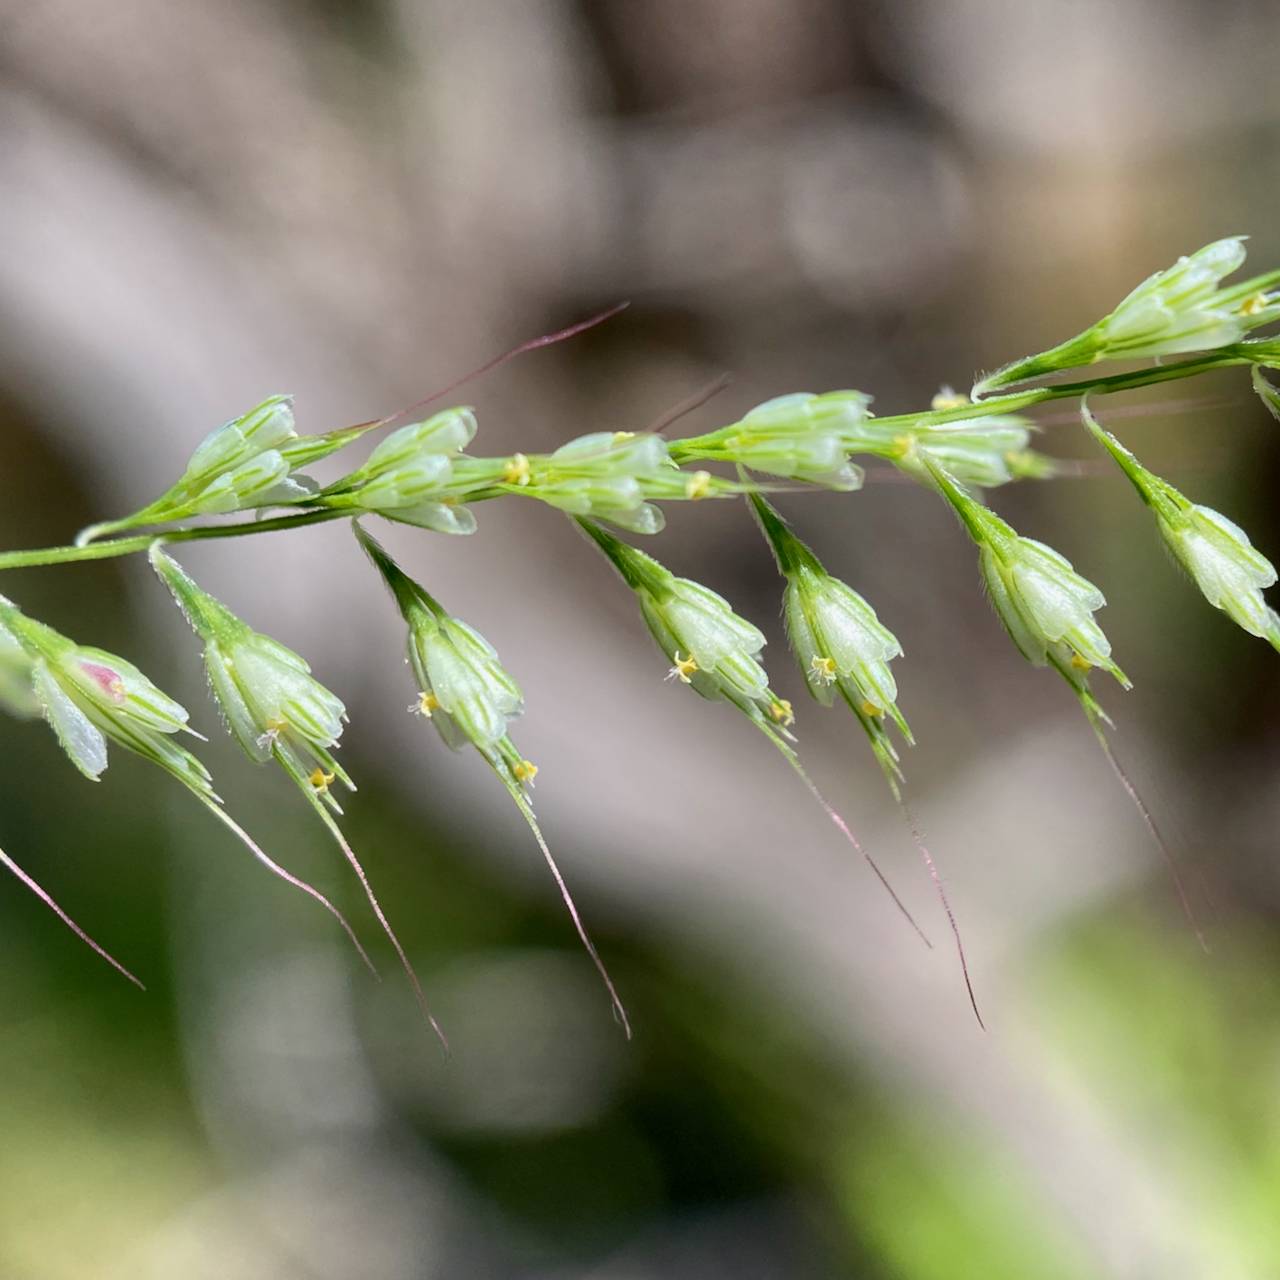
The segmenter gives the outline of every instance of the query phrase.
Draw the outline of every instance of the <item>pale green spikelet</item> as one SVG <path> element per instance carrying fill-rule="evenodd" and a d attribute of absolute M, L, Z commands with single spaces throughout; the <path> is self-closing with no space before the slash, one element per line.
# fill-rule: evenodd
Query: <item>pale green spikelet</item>
<path fill-rule="evenodd" d="M 1111 645 L 1092 615 L 1106 603 L 1101 590 L 1079 574 L 1060 553 L 1038 541 L 1021 536 L 991 510 L 971 496 L 935 462 L 925 460 L 935 486 L 953 508 L 979 550 L 979 567 L 991 604 L 1017 648 L 1035 666 L 1052 665 L 1078 693 L 1085 673 L 1095 667 L 1110 673 L 1126 690 L 1131 684 L 1111 657 Z M 1079 674 L 1079 680 L 1068 674 L 1068 669 Z"/>
<path fill-rule="evenodd" d="M 300 785 L 322 797 L 337 813 L 341 811 L 329 787 L 338 779 L 351 791 L 355 785 L 334 756 L 347 717 L 342 701 L 311 675 L 309 665 L 302 657 L 270 637 L 257 632 L 201 588 L 157 543 L 150 551 L 151 564 L 174 597 L 203 645 L 208 683 L 230 733 L 249 757 L 258 763 L 275 758 Z"/>
<path fill-rule="evenodd" d="M 157 543 L 150 551 L 151 564 L 174 597 L 202 643 L 209 684 L 229 732 L 255 762 L 276 761 L 314 809 L 350 864 L 382 929 L 395 950 L 425 1018 L 447 1048 L 446 1038 L 428 1007 L 416 972 L 377 898 L 361 862 L 333 818 L 342 811 L 330 788 L 337 779 L 354 792 L 355 784 L 334 757 L 347 716 L 342 701 L 312 676 L 306 660 L 270 637 L 256 632 L 200 586 Z"/>
<path fill-rule="evenodd" d="M 1221 238 L 1149 277 L 1128 294 L 1110 314 L 1074 338 L 1038 355 L 1019 360 L 978 381 L 973 392 L 975 399 L 1001 387 L 1107 359 L 1157 358 L 1192 352 L 1209 351 L 1240 342 L 1249 332 L 1280 318 L 1280 273 L 1273 272 L 1222 288 L 1222 281 L 1243 265 L 1246 255 L 1243 236 Z"/>
<path fill-rule="evenodd" d="M 173 741 L 172 736 L 183 730 L 189 732 L 187 711 L 125 659 L 93 647 L 79 645 L 49 627 L 26 616 L 9 601 L 0 596 L 0 622 L 21 645 L 31 665 L 34 692 L 44 716 L 72 763 L 87 777 L 96 782 L 107 767 L 107 742 L 112 740 L 166 770 L 204 800 L 214 800 L 208 771 L 193 754 Z"/>
<path fill-rule="evenodd" d="M 837 693 L 861 725 L 893 792 L 898 795 L 902 774 L 898 751 L 885 726 L 891 721 L 908 744 L 914 743 L 908 724 L 897 705 L 897 684 L 888 664 L 903 653 L 898 639 L 880 622 L 873 608 L 851 587 L 828 574 L 812 550 L 795 535 L 772 506 L 758 493 L 749 499 L 786 581 L 783 609 L 789 640 L 811 696 L 824 706 L 832 706 Z"/>
<path fill-rule="evenodd" d="M 76 542 L 81 546 L 107 533 L 117 533 L 138 527 L 165 524 L 195 516 L 223 514 L 305 502 L 316 492 L 317 486 L 297 470 L 345 446 L 368 428 L 368 424 L 311 437 L 297 435 L 290 396 L 275 395 L 212 432 L 196 449 L 178 481 L 158 499 L 127 517 L 94 525 L 82 531 Z"/>
<path fill-rule="evenodd" d="M 1280 617 L 1264 600 L 1262 590 L 1275 584 L 1278 575 L 1272 563 L 1253 547 L 1246 533 L 1221 513 L 1191 501 L 1166 481 L 1149 471 L 1109 432 L 1104 429 L 1082 399 L 1081 412 L 1083 424 L 1115 460 L 1155 517 L 1157 528 L 1167 548 L 1207 600 L 1249 634 L 1265 639 L 1280 651 Z"/>
<path fill-rule="evenodd" d="M 731 497 L 743 491 L 743 486 L 703 471 L 683 472 L 671 458 L 667 441 L 652 432 L 593 432 L 572 440 L 548 455 L 513 455 L 502 477 L 509 492 L 541 501 L 571 515 L 601 520 L 634 533 L 655 534 L 665 526 L 665 516 L 655 502 Z"/>
<path fill-rule="evenodd" d="M 576 932 L 605 987 L 613 1009 L 629 1040 L 631 1034 L 630 1021 L 613 982 L 585 927 L 570 892 L 540 828 L 527 794 L 539 769 L 519 752 L 507 733 L 508 723 L 522 713 L 523 703 L 518 686 L 502 665 L 495 649 L 476 630 L 449 614 L 437 600 L 400 568 L 382 546 L 356 522 L 352 522 L 355 536 L 391 591 L 408 628 L 408 656 L 418 690 L 418 698 L 410 710 L 430 720 L 448 746 L 456 750 L 473 745 L 501 781 L 526 822 L 553 877 Z"/>
<path fill-rule="evenodd" d="M 775 724 L 785 733 L 794 718 L 789 704 L 770 689 L 768 677 L 758 658 L 766 642 L 758 628 L 735 613 L 725 598 L 696 582 L 676 577 L 657 561 L 611 535 L 593 522 L 579 519 L 578 524 L 591 537 L 637 595 L 643 617 L 660 649 L 672 664 L 667 677 L 689 686 L 705 699 L 729 701 L 758 726 L 769 730 Z"/>
<path fill-rule="evenodd" d="M 822 394 L 794 393 L 772 399 L 755 407 L 736 422 L 698 440 L 697 449 L 676 445 L 672 451 L 681 461 L 696 457 L 725 461 L 751 471 L 840 491 L 852 491 L 862 487 L 863 471 L 849 461 L 846 437 L 854 438 L 867 419 L 870 397 L 858 391 L 836 391 Z"/>
<path fill-rule="evenodd" d="M 394 431 L 374 449 L 364 464 L 315 496 L 315 505 L 334 509 L 376 513 L 390 519 L 448 534 L 471 534 L 477 525 L 473 514 L 463 501 L 467 490 L 491 484 L 495 481 L 492 466 L 481 477 L 467 479 L 458 467 L 463 451 L 478 431 L 475 415 L 469 407 L 453 407 Z"/>
<path fill-rule="evenodd" d="M 869 420 L 856 435 L 845 439 L 850 451 L 882 457 L 913 478 L 930 482 L 925 457 L 938 464 L 963 486 L 974 488 L 998 487 L 1019 479 L 1047 478 L 1057 472 L 1053 460 L 1028 447 L 1035 427 L 1028 419 L 1014 414 L 990 415 L 975 409 L 974 416 L 940 423 L 921 420 L 907 429 Z M 948 400 L 942 407 L 953 407 Z"/>

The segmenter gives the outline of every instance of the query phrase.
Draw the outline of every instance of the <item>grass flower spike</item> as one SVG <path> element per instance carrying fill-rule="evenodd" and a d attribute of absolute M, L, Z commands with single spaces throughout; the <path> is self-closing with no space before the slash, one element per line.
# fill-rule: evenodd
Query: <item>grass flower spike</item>
<path fill-rule="evenodd" d="M 408 657 L 418 688 L 418 698 L 411 710 L 429 719 L 447 745 L 456 751 L 472 745 L 500 779 L 525 820 L 551 872 L 579 938 L 599 974 L 627 1037 L 631 1036 L 630 1023 L 616 988 L 584 925 L 566 883 L 542 833 L 527 794 L 538 769 L 517 750 L 507 731 L 509 721 L 521 713 L 523 705 L 519 687 L 501 664 L 495 649 L 474 629 L 452 616 L 422 587 L 405 573 L 374 538 L 355 522 L 356 537 L 390 589 L 408 627 Z"/>
<path fill-rule="evenodd" d="M 392 416 L 310 436 L 298 435 L 289 398 L 275 395 L 214 431 L 195 449 L 176 483 L 142 510 L 84 530 L 72 545 L 0 551 L 0 572 L 147 553 L 202 641 L 209 683 L 230 733 L 254 762 L 279 764 L 342 849 L 402 962 L 429 1019 L 419 983 L 341 829 L 337 789 L 355 787 L 337 759 L 346 709 L 299 655 L 251 627 L 199 587 L 165 548 L 200 539 L 239 539 L 346 519 L 400 606 L 417 693 L 412 707 L 454 750 L 475 749 L 498 778 L 528 825 L 628 1035 L 626 1015 L 538 825 L 529 796 L 536 768 L 513 743 L 510 726 L 523 709 L 522 693 L 491 644 L 406 575 L 359 523 L 367 514 L 444 534 L 470 534 L 479 502 L 511 497 L 535 500 L 574 518 L 634 593 L 673 686 L 734 707 L 783 756 L 841 833 L 893 890 L 804 770 L 794 745 L 792 704 L 774 690 L 762 660 L 766 636 L 716 592 L 673 573 L 606 527 L 649 536 L 663 529 L 665 502 L 746 496 L 786 580 L 783 603 L 788 635 L 812 699 L 846 706 L 858 721 L 899 804 L 904 783 L 899 740 L 912 743 L 892 670 L 903 648 L 859 593 L 830 574 L 765 498 L 776 490 L 858 490 L 865 476 L 855 460 L 873 457 L 944 497 L 977 547 L 981 580 L 1001 622 L 1026 661 L 1055 669 L 1071 688 L 1116 773 L 1172 866 L 1151 815 L 1111 751 L 1107 716 L 1089 685 L 1095 669 L 1130 687 L 1096 618 L 1104 595 L 1053 548 L 1022 536 L 983 502 L 980 490 L 1061 473 L 1058 463 L 1030 448 L 1035 425 L 1023 413 L 1058 400 L 1078 402 L 1085 426 L 1123 470 L 1153 514 L 1165 545 L 1213 606 L 1280 651 L 1280 615 L 1264 598 L 1277 571 L 1230 519 L 1191 500 L 1140 464 L 1089 412 L 1088 400 L 1235 367 L 1251 367 L 1254 389 L 1279 420 L 1280 392 L 1267 378 L 1280 367 L 1280 339 L 1254 332 L 1280 319 L 1280 270 L 1229 283 L 1246 258 L 1243 238 L 1227 236 L 1149 277 L 1098 322 L 1054 348 L 1015 362 L 980 380 L 966 398 L 944 387 L 927 407 L 876 418 L 868 395 L 854 390 L 780 395 L 703 434 L 668 440 L 668 429 L 725 383 L 723 378 L 643 432 L 591 430 L 547 453 L 469 454 L 478 429 L 472 409 L 457 406 L 394 429 L 513 355 L 577 334 L 619 309 L 521 345 Z M 226 813 L 202 762 L 184 744 L 188 713 L 128 661 L 61 636 L 0 595 L 0 710 L 48 722 L 73 764 L 91 780 L 103 775 L 111 745 L 122 745 L 177 779 L 271 871 L 321 902 L 359 944 L 333 903 L 270 859 Z M 323 489 L 301 471 L 371 431 L 388 431 L 362 464 Z M 1119 359 L 1157 363 L 1120 372 L 1051 376 Z M 100 952 L 48 896 L 0 851 L 0 861 Z M 940 876 L 905 803 L 903 813 L 946 907 Z M 269 519 L 206 519 L 277 507 Z"/>
<path fill-rule="evenodd" d="M 1280 318 L 1280 273 L 1274 272 L 1223 288 L 1222 281 L 1242 266 L 1246 257 L 1244 237 L 1230 237 L 1212 243 L 1148 278 L 1121 301 L 1114 311 L 1076 337 L 1038 355 L 1017 361 L 976 383 L 974 399 L 1005 386 L 1106 359 L 1154 358 L 1221 348 L 1241 341 L 1249 332 Z"/>
<path fill-rule="evenodd" d="M 204 800 L 214 800 L 208 772 L 195 756 L 172 740 L 174 734 L 189 730 L 187 710 L 160 690 L 132 664 L 103 650 L 82 646 L 20 612 L 12 603 L 0 596 L 0 623 L 18 640 L 30 661 L 34 693 L 44 716 L 72 763 L 87 777 L 96 782 L 107 767 L 107 744 L 110 739 L 163 768 Z"/>
<path fill-rule="evenodd" d="M 341 811 L 329 788 L 335 779 L 352 791 L 355 785 L 333 755 L 342 732 L 346 712 L 341 700 L 312 677 L 306 660 L 276 641 L 252 629 L 196 583 L 157 543 L 150 552 L 151 565 L 172 594 L 204 646 L 204 659 L 210 687 L 230 733 L 249 757 L 259 763 L 275 758 L 296 782 L 323 796 L 336 811 Z"/>
<path fill-rule="evenodd" d="M 518 454 L 507 460 L 501 478 L 504 491 L 541 501 L 571 515 L 595 518 L 639 534 L 656 534 L 665 526 L 665 516 L 655 502 L 728 497 L 743 491 L 741 486 L 705 471 L 683 472 L 671 458 L 666 440 L 654 432 L 594 432 L 571 440 L 547 456 Z"/>
<path fill-rule="evenodd" d="M 849 586 L 828 574 L 810 548 L 793 533 L 773 507 L 758 493 L 749 499 L 786 581 L 783 606 L 789 639 L 811 696 L 825 706 L 833 705 L 837 693 L 859 721 L 896 797 L 902 777 L 898 753 L 885 725 L 891 721 L 909 745 L 913 740 L 909 727 L 897 705 L 897 685 L 888 663 L 903 654 L 899 640 L 880 623 L 872 607 Z"/>
<path fill-rule="evenodd" d="M 1278 576 L 1272 563 L 1254 548 L 1245 532 L 1222 514 L 1190 501 L 1174 487 L 1142 466 L 1130 451 L 1102 427 L 1083 401 L 1080 409 L 1085 427 L 1115 460 L 1153 514 L 1164 543 L 1207 600 L 1249 634 L 1265 639 L 1280 651 L 1280 616 L 1264 602 L 1262 591 L 1276 582 Z"/>
<path fill-rule="evenodd" d="M 872 607 L 848 585 L 829 575 L 810 548 L 795 536 L 777 511 L 758 493 L 749 500 L 785 580 L 784 613 L 790 643 L 812 697 L 827 707 L 833 705 L 837 691 L 862 726 L 930 876 L 952 933 L 966 990 L 978 1024 L 983 1026 L 958 924 L 938 867 L 901 795 L 903 778 L 898 753 L 884 722 L 891 720 L 908 743 L 915 744 L 906 721 L 896 704 L 897 686 L 888 664 L 903 653 L 897 638 L 880 623 Z M 897 903 L 896 895 L 881 875 L 881 881 Z M 899 908 L 916 927 L 900 901 Z"/>
<path fill-rule="evenodd" d="M 304 795 L 343 852 L 361 884 L 373 912 L 402 964 L 425 1018 L 444 1043 L 444 1035 L 429 1010 L 419 980 L 373 890 L 363 866 L 333 818 L 342 811 L 331 789 L 336 780 L 353 792 L 356 786 L 334 756 L 347 717 L 341 700 L 312 676 L 307 661 L 275 640 L 257 632 L 199 586 L 157 543 L 150 552 L 151 563 L 204 645 L 204 660 L 211 690 L 230 733 L 250 758 L 259 763 L 274 759 Z"/>
<path fill-rule="evenodd" d="M 1077 573 L 1065 558 L 1043 543 L 1021 536 L 991 510 L 971 496 L 939 465 L 926 457 L 925 463 L 937 488 L 948 501 L 979 549 L 979 566 L 992 606 L 1023 657 L 1036 666 L 1052 665 L 1069 684 L 1092 719 L 1098 710 L 1084 678 L 1093 667 L 1109 672 L 1125 689 L 1131 687 L 1128 679 L 1111 658 L 1111 645 L 1092 615 L 1106 603 L 1101 590 Z"/>
<path fill-rule="evenodd" d="M 455 481 L 455 460 L 476 435 L 477 421 L 469 407 L 449 408 L 425 420 L 397 429 L 375 448 L 363 465 L 316 496 L 317 505 L 358 512 L 373 512 L 401 522 L 450 534 L 470 534 L 477 527 L 473 513 L 460 502 Z"/>
<path fill-rule="evenodd" d="M 638 597 L 642 614 L 655 640 L 672 665 L 668 677 L 688 685 L 705 699 L 726 699 L 774 737 L 778 731 L 790 738 L 787 728 L 794 718 L 788 705 L 770 690 L 768 676 L 758 660 L 766 639 L 756 626 L 737 615 L 723 597 L 696 582 L 679 578 L 650 557 L 618 539 L 590 521 L 580 520 L 579 524 L 597 544 Z"/>
<path fill-rule="evenodd" d="M 842 491 L 860 489 L 864 473 L 849 461 L 846 438 L 855 438 L 868 416 L 869 397 L 858 391 L 837 391 L 823 394 L 795 393 L 774 398 L 752 409 L 737 422 L 699 439 L 696 449 L 678 449 L 677 456 L 683 460 L 696 457 L 732 463 L 752 471 Z"/>
<path fill-rule="evenodd" d="M 197 448 L 178 482 L 157 500 L 129 516 L 89 527 L 79 534 L 77 545 L 84 545 L 101 536 L 143 526 L 169 523 L 199 515 L 222 514 L 296 502 L 310 497 L 317 487 L 305 477 L 294 474 L 299 468 L 342 448 L 365 429 L 361 426 L 312 437 L 299 436 L 295 430 L 291 401 L 288 396 L 276 395 L 214 431 Z"/>

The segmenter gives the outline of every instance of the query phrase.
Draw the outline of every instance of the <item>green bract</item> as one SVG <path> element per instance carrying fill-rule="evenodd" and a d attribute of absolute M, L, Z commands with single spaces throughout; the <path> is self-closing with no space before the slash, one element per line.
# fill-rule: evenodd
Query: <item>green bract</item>
<path fill-rule="evenodd" d="M 1230 237 L 1212 243 L 1148 278 L 1121 301 L 1114 311 L 1076 337 L 1038 355 L 1020 360 L 979 381 L 974 388 L 974 398 L 1010 384 L 1106 359 L 1149 358 L 1216 349 L 1239 342 L 1251 331 L 1280 318 L 1280 294 L 1272 291 L 1280 281 L 1280 273 L 1269 273 L 1226 288 L 1220 287 L 1222 280 L 1243 265 L 1246 255 L 1243 237 Z"/>
<path fill-rule="evenodd" d="M 249 757 L 260 763 L 275 757 L 300 786 L 309 786 L 336 810 L 338 806 L 329 789 L 335 778 L 354 791 L 354 783 L 332 755 L 342 734 L 345 717 L 343 702 L 311 676 L 306 660 L 273 639 L 255 631 L 212 596 L 207 593 L 158 544 L 149 552 L 152 565 L 169 589 L 204 646 L 204 659 L 210 686 L 229 731 Z"/>
<path fill-rule="evenodd" d="M 1193 503 L 1174 487 L 1142 466 L 1130 451 L 1100 425 L 1083 401 L 1080 409 L 1085 426 L 1113 457 L 1155 516 L 1158 530 L 1165 544 L 1211 605 L 1226 613 L 1240 628 L 1280 649 L 1280 616 L 1265 603 L 1261 590 L 1276 583 L 1277 573 L 1271 562 L 1254 548 L 1245 532 L 1226 517 L 1208 507 Z"/>

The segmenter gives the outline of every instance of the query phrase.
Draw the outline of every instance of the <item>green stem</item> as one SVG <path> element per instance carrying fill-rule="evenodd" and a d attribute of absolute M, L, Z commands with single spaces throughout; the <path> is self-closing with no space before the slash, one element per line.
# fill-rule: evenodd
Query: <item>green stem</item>
<path fill-rule="evenodd" d="M 38 567 L 114 558 L 147 551 L 157 541 L 178 542 L 239 537 L 286 530 L 347 518 L 350 513 L 343 511 L 320 510 L 263 520 L 229 525 L 182 528 L 103 541 L 82 546 L 74 545 L 0 553 L 0 570 Z"/>

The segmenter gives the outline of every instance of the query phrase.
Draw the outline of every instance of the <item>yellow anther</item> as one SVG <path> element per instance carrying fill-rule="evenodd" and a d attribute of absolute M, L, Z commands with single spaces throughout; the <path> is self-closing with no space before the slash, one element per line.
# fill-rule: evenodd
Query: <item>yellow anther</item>
<path fill-rule="evenodd" d="M 440 705 L 437 697 L 433 692 L 427 691 L 421 694 L 418 705 L 418 709 L 422 715 L 430 718 L 433 711 L 437 709 Z"/>
<path fill-rule="evenodd" d="M 266 728 L 268 732 L 273 735 L 278 735 L 284 732 L 289 728 L 288 723 L 284 718 L 277 717 L 271 719 L 266 722 Z"/>
<path fill-rule="evenodd" d="M 705 497 L 711 492 L 712 474 L 704 470 L 699 470 L 688 476 L 685 486 L 685 495 L 687 499 L 696 501 Z"/>
<path fill-rule="evenodd" d="M 674 653 L 674 664 L 668 675 L 668 679 L 675 677 L 684 683 L 691 683 L 691 676 L 699 670 L 697 662 L 691 654 L 682 659 L 678 650 Z"/>
<path fill-rule="evenodd" d="M 944 385 L 932 399 L 931 406 L 932 411 L 939 412 L 964 407 L 970 403 L 967 397 L 958 393 L 948 385 Z"/>
<path fill-rule="evenodd" d="M 532 783 L 538 772 L 538 766 L 528 759 L 521 759 L 513 768 L 513 773 L 516 780 L 522 783 Z"/>
<path fill-rule="evenodd" d="M 860 705 L 861 712 L 866 716 L 876 718 L 883 717 L 885 713 L 884 710 L 868 699 L 864 699 Z"/>
<path fill-rule="evenodd" d="M 1071 658 L 1071 666 L 1077 670 L 1084 672 L 1088 672 L 1091 668 L 1092 664 L 1078 653 L 1074 653 Z"/>
<path fill-rule="evenodd" d="M 893 455 L 900 458 L 906 457 L 914 450 L 917 441 L 914 433 L 904 433 L 894 437 L 892 443 Z"/>
<path fill-rule="evenodd" d="M 620 444 L 625 442 L 634 438 L 636 433 L 627 431 L 615 431 L 612 438 L 614 444 Z"/>
<path fill-rule="evenodd" d="M 330 786 L 334 782 L 336 774 L 327 772 L 318 766 L 309 777 L 308 781 L 316 791 L 322 793 L 327 792 Z"/>
<path fill-rule="evenodd" d="M 831 683 L 835 681 L 837 674 L 836 665 L 833 659 L 828 656 L 814 655 L 811 661 L 811 671 L 814 676 L 826 683 Z"/>
<path fill-rule="evenodd" d="M 768 713 L 773 720 L 785 727 L 789 726 L 796 721 L 791 702 L 785 699 L 777 699 L 768 707 Z"/>
<path fill-rule="evenodd" d="M 503 482 L 510 485 L 527 486 L 530 482 L 530 465 L 528 457 L 522 453 L 516 453 L 507 460 L 502 475 Z"/>
<path fill-rule="evenodd" d="M 1247 316 L 1254 316 L 1266 309 L 1269 304 L 1269 299 L 1265 292 L 1259 292 L 1248 298 L 1240 307 L 1240 314 Z"/>

